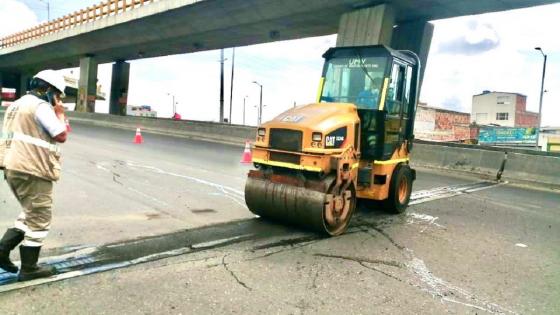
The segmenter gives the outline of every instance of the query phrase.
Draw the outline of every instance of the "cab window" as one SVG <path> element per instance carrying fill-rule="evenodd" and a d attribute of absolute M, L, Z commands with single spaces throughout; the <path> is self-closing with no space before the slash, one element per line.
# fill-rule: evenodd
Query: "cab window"
<path fill-rule="evenodd" d="M 386 67 L 387 58 L 383 57 L 339 57 L 330 59 L 326 63 L 325 80 L 320 100 L 326 102 L 343 102 L 354 103 L 360 109 L 366 109 L 373 110 L 378 108 L 379 104 L 380 92 L 382 88 L 383 79 Z"/>

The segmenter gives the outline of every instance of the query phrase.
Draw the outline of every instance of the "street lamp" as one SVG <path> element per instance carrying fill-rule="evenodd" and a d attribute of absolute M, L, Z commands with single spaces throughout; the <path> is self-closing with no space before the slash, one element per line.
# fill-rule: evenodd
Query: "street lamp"
<path fill-rule="evenodd" d="M 246 114 L 245 116 L 246 110 L 246 98 L 249 96 L 244 96 L 243 103 L 243 125 L 245 125 L 246 119 Z"/>
<path fill-rule="evenodd" d="M 260 88 L 260 99 L 258 115 L 258 124 L 260 127 L 262 120 L 262 94 L 263 86 L 259 83 L 256 81 L 251 82 L 257 84 Z"/>
<path fill-rule="evenodd" d="M 176 108 L 175 95 L 170 93 L 167 93 L 168 96 L 172 96 L 172 108 L 173 110 L 172 117 L 175 117 L 176 112 Z"/>
<path fill-rule="evenodd" d="M 543 65 L 542 77 L 540 94 L 539 107 L 539 119 L 538 126 L 540 129 L 541 125 L 541 119 L 542 105 L 544 90 L 544 86 L 545 74 L 546 70 L 547 56 L 543 51 L 541 47 L 535 47 L 535 51 L 536 50 L 540 51 L 544 58 Z"/>
<path fill-rule="evenodd" d="M 50 7 L 49 0 L 37 0 L 44 3 L 45 3 L 47 7 L 47 21 L 50 21 Z"/>
<path fill-rule="evenodd" d="M 542 106 L 544 90 L 544 84 L 546 68 L 547 56 L 543 51 L 541 47 L 535 47 L 535 51 L 536 50 L 540 51 L 544 58 L 542 74 L 541 88 L 540 93 L 539 107 L 538 116 L 538 131 L 540 132 L 542 116 Z M 537 141 L 537 148 L 538 146 L 538 139 Z"/>

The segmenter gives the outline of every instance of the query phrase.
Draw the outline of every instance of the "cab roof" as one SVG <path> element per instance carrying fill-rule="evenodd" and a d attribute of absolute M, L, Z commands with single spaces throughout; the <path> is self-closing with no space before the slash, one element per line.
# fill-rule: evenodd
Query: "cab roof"
<path fill-rule="evenodd" d="M 355 57 L 358 55 L 364 57 L 396 57 L 407 62 L 411 64 L 416 65 L 416 59 L 411 56 L 403 51 L 395 50 L 386 46 L 382 45 L 370 45 L 368 46 L 359 46 L 337 47 L 330 48 L 323 54 L 323 58 L 328 59 L 339 57 Z"/>

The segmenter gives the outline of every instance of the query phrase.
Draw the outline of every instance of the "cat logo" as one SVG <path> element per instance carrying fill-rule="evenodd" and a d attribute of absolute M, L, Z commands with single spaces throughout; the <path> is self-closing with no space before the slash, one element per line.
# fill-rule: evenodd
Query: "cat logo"
<path fill-rule="evenodd" d="M 334 147 L 335 145 L 335 141 L 336 137 L 334 136 L 328 136 L 325 138 L 326 146 L 329 147 Z"/>
<path fill-rule="evenodd" d="M 297 123 L 300 122 L 304 117 L 305 116 L 298 115 L 294 116 L 290 115 L 288 115 L 281 119 L 283 120 L 280 121 L 285 122 Z"/>

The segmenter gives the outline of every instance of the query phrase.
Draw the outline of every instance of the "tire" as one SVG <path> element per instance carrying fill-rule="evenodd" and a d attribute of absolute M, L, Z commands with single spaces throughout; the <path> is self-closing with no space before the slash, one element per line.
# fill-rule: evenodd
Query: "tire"
<path fill-rule="evenodd" d="M 405 212 L 410 200 L 413 178 L 413 172 L 407 164 L 399 164 L 395 169 L 391 179 L 389 190 L 389 197 L 384 202 L 384 207 L 389 213 L 398 214 Z"/>

